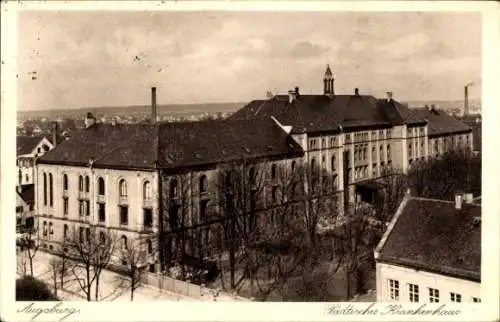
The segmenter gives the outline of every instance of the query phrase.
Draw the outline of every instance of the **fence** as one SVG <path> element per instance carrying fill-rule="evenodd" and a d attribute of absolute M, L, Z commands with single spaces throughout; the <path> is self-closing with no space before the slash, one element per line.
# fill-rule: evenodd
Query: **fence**
<path fill-rule="evenodd" d="M 249 300 L 238 296 L 225 293 L 198 285 L 183 281 L 172 278 L 165 275 L 154 273 L 148 273 L 143 274 L 143 283 L 150 285 L 159 289 L 162 291 L 166 291 L 196 299 L 209 299 L 214 300 L 219 299 L 241 301 Z"/>

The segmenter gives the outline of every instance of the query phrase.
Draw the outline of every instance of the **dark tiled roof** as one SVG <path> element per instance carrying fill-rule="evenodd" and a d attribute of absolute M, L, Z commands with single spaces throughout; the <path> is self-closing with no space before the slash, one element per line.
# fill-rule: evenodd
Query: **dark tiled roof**
<path fill-rule="evenodd" d="M 428 132 L 430 136 L 442 135 L 457 132 L 471 131 L 470 127 L 456 118 L 441 110 L 424 108 L 415 108 L 411 110 L 411 113 L 419 117 L 428 119 Z"/>
<path fill-rule="evenodd" d="M 291 125 L 295 128 L 305 128 L 307 132 L 337 131 L 341 125 L 343 128 L 369 126 L 389 126 L 398 124 L 420 122 L 425 124 L 425 120 L 410 113 L 407 107 L 396 101 L 379 100 L 372 96 L 356 95 L 335 95 L 331 97 L 326 95 L 300 95 L 290 104 L 288 96 L 278 95 L 268 100 L 254 100 L 232 115 L 229 119 L 255 119 L 273 116 L 281 123 L 285 125 Z"/>
<path fill-rule="evenodd" d="M 41 135 L 43 136 L 17 136 L 16 142 L 17 144 L 17 155 L 22 155 L 31 153 L 36 146 L 45 136 Z"/>
<path fill-rule="evenodd" d="M 21 186 L 21 190 L 20 194 L 23 200 L 29 205 L 34 205 L 34 184 L 30 184 L 32 185 L 27 185 Z"/>
<path fill-rule="evenodd" d="M 164 168 L 186 167 L 220 162 L 246 158 L 253 158 L 269 156 L 288 155 L 292 153 L 303 154 L 302 150 L 271 118 L 253 121 L 245 121 L 212 120 L 197 122 L 185 122 L 150 124 L 119 124 L 115 125 L 98 123 L 90 128 L 76 131 L 70 139 L 61 143 L 54 149 L 39 159 L 39 163 L 48 163 L 82 165 L 88 165 L 91 158 L 96 166 L 153 169 L 157 160 L 159 167 Z"/>
<path fill-rule="evenodd" d="M 461 210 L 456 210 L 454 202 L 415 198 L 411 198 L 407 203 L 399 216 L 394 219 L 395 223 L 380 251 L 378 260 L 385 262 L 407 266 L 415 268 L 476 281 L 480 281 L 481 249 L 481 227 L 474 225 L 475 217 L 481 217 L 481 206 L 464 204 Z"/>

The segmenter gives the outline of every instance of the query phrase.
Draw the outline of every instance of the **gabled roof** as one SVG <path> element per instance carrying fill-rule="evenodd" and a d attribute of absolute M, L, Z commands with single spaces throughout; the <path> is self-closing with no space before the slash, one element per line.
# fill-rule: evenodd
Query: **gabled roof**
<path fill-rule="evenodd" d="M 34 205 L 34 194 L 35 190 L 34 188 L 34 184 L 29 184 L 31 185 L 25 185 L 21 186 L 21 189 L 20 194 L 22 198 L 26 203 L 30 205 Z"/>
<path fill-rule="evenodd" d="M 17 144 L 17 156 L 27 154 L 33 153 L 32 152 L 41 141 L 45 138 L 48 140 L 44 135 L 40 135 L 38 136 L 17 136 L 16 142 Z M 52 143 L 50 140 L 48 142 Z"/>
<path fill-rule="evenodd" d="M 378 252 L 376 259 L 381 262 L 404 266 L 450 276 L 476 281 L 480 281 L 481 253 L 481 225 L 476 223 L 481 214 L 481 206 L 471 204 L 463 204 L 461 210 L 455 209 L 455 202 L 417 198 L 409 198 L 404 201 L 390 225 L 385 235 L 377 248 Z"/>
<path fill-rule="evenodd" d="M 257 100 L 251 102 L 232 115 L 229 119 L 255 119 L 273 116 L 284 125 L 290 125 L 296 128 L 305 128 L 307 132 L 339 131 L 341 127 L 347 129 L 354 127 L 376 126 L 385 127 L 407 123 L 420 123 L 425 124 L 425 120 L 410 113 L 407 107 L 394 100 L 389 101 L 377 99 L 373 96 L 359 95 L 304 95 L 300 94 L 291 104 L 287 95 L 278 95 L 268 100 Z"/>
<path fill-rule="evenodd" d="M 218 163 L 247 158 L 253 158 L 277 156 L 303 153 L 301 147 L 290 137 L 270 118 L 253 121 L 245 121 L 211 120 L 195 122 L 184 122 L 149 124 L 104 124 L 98 123 L 87 129 L 76 131 L 70 139 L 59 144 L 56 148 L 39 159 L 39 163 L 60 164 L 87 166 L 92 159 L 94 166 L 111 168 L 116 167 L 150 169 L 154 169 L 156 164 L 161 168 L 176 168 Z"/>
<path fill-rule="evenodd" d="M 428 130 L 429 136 L 435 136 L 453 133 L 458 132 L 463 132 L 472 131 L 471 127 L 445 112 L 445 111 L 432 108 L 415 108 L 410 111 L 417 117 L 424 118 L 428 119 Z"/>

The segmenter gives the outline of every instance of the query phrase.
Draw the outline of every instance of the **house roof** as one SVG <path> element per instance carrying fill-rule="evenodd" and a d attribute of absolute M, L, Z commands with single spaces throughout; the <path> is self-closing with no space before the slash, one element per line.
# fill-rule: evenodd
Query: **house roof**
<path fill-rule="evenodd" d="M 34 195 L 35 191 L 34 186 L 34 184 L 29 184 L 31 185 L 25 185 L 21 186 L 21 189 L 20 194 L 22 198 L 27 204 L 32 205 L 34 204 L 34 199 L 35 201 Z"/>
<path fill-rule="evenodd" d="M 253 121 L 241 120 L 234 121 L 222 120 L 211 120 L 195 122 L 184 122 L 149 124 L 104 124 L 98 123 L 87 129 L 76 131 L 71 138 L 59 144 L 56 149 L 49 152 L 39 159 L 39 163 L 44 163 L 76 165 L 87 166 L 92 158 L 95 167 L 117 167 L 151 169 L 155 169 L 155 162 L 161 168 L 173 168 L 193 166 L 253 158 L 277 156 L 303 153 L 301 147 L 290 137 L 270 118 Z"/>
<path fill-rule="evenodd" d="M 17 136 L 16 142 L 17 144 L 17 155 L 20 156 L 18 155 L 30 154 L 40 142 L 43 138 L 47 138 L 43 135 L 38 135 L 40 136 Z"/>
<path fill-rule="evenodd" d="M 411 113 L 406 106 L 394 100 L 389 101 L 378 99 L 372 96 L 360 95 L 304 95 L 300 94 L 291 104 L 287 95 L 279 95 L 267 100 L 254 100 L 232 115 L 229 119 L 254 119 L 274 116 L 281 124 L 294 126 L 292 132 L 296 134 L 296 129 L 305 128 L 307 132 L 339 131 L 341 127 L 345 129 L 352 127 L 377 126 L 386 127 L 406 123 L 425 123 L 425 119 Z"/>
<path fill-rule="evenodd" d="M 424 118 L 428 119 L 428 130 L 429 136 L 435 136 L 447 134 L 457 132 L 462 132 L 471 131 L 471 127 L 454 117 L 450 115 L 444 111 L 432 108 L 433 109 L 425 108 L 415 108 L 410 111 L 417 117 Z"/>
<path fill-rule="evenodd" d="M 461 210 L 456 210 L 454 202 L 417 198 L 412 198 L 405 200 L 400 213 L 395 216 L 379 246 L 378 261 L 384 262 L 466 279 L 480 282 L 481 248 L 481 225 L 475 225 L 475 220 L 481 216 L 481 206 L 471 204 L 463 204 Z"/>

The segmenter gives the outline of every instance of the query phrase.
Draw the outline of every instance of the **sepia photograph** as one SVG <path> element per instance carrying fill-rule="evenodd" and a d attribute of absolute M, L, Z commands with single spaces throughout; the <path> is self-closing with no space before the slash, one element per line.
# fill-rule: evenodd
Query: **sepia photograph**
<path fill-rule="evenodd" d="M 2 191 L 15 191 L 15 259 L 7 265 L 15 266 L 15 302 L 22 301 L 18 311 L 38 316 L 37 301 L 56 301 L 56 314 L 68 302 L 109 302 L 192 301 L 244 303 L 257 302 L 330 302 L 329 315 L 345 314 L 361 303 L 393 303 L 377 311 L 403 315 L 407 305 L 424 318 L 454 314 L 457 303 L 481 305 L 486 295 L 481 287 L 482 233 L 483 32 L 481 11 L 416 11 L 182 10 L 113 10 L 22 10 L 16 13 L 15 106 L 7 106 L 15 114 L 15 167 L 7 171 L 14 182 L 2 181 Z M 2 142 L 14 139 L 2 126 Z"/>

